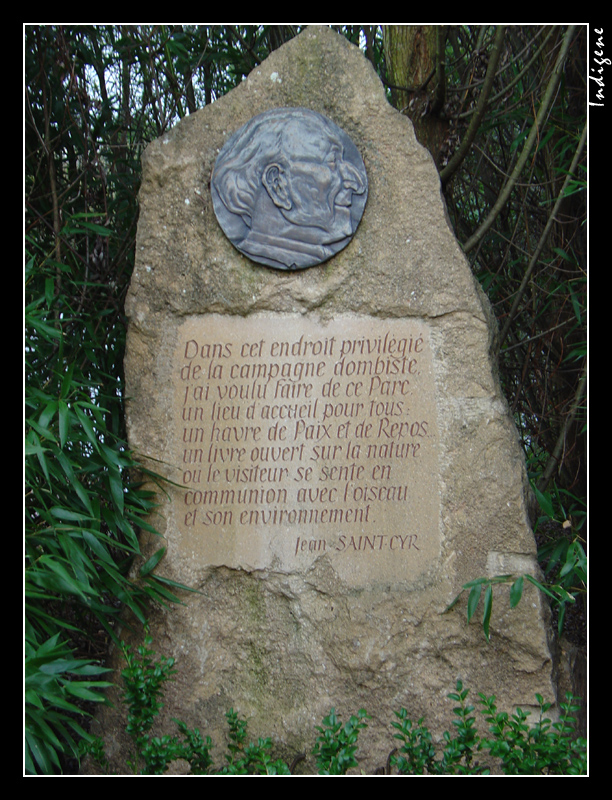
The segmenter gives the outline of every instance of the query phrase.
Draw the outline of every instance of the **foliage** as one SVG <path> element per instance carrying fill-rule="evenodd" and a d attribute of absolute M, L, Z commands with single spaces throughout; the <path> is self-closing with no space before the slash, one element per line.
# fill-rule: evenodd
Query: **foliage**
<path fill-rule="evenodd" d="M 533 726 L 528 723 L 529 713 L 519 708 L 510 716 L 504 712 L 497 712 L 494 696 L 488 697 L 480 693 L 480 701 L 493 738 L 482 741 L 480 747 L 489 750 L 490 754 L 501 759 L 504 773 L 508 775 L 535 775 L 539 774 L 582 775 L 587 773 L 586 741 L 574 736 L 575 713 L 580 707 L 572 704 L 573 698 L 570 694 L 566 695 L 567 702 L 559 704 L 562 712 L 559 722 L 553 722 L 544 716 L 551 707 L 551 703 L 545 703 L 541 695 L 535 695 L 540 711 L 538 720 Z"/>
<path fill-rule="evenodd" d="M 165 772 L 171 762 L 180 759 L 187 761 L 194 774 L 203 774 L 212 762 L 210 751 L 212 744 L 210 737 L 203 737 L 197 729 L 191 730 L 182 722 L 176 721 L 182 738 L 166 736 L 154 737 L 150 735 L 151 728 L 163 705 L 162 699 L 165 684 L 175 673 L 173 658 L 155 658 L 156 654 L 150 647 L 152 640 L 148 635 L 143 645 L 137 648 L 136 656 L 127 645 L 121 646 L 128 666 L 121 672 L 124 683 L 123 701 L 129 708 L 126 730 L 133 741 L 135 752 L 132 757 L 127 759 L 127 764 L 135 774 L 157 775 Z"/>
<path fill-rule="evenodd" d="M 93 346 L 94 319 L 71 308 L 69 295 L 76 281 L 70 265 L 31 256 L 26 266 L 25 343 L 26 347 L 25 436 L 25 695 L 26 771 L 47 773 L 61 768 L 63 758 L 76 755 L 77 738 L 84 733 L 78 718 L 86 712 L 86 703 L 102 702 L 105 683 L 97 679 L 103 671 L 97 659 L 83 659 L 74 654 L 92 644 L 99 628 L 112 638 L 114 622 L 123 603 L 144 623 L 147 600 L 177 601 L 172 584 L 152 571 L 165 552 L 161 547 L 140 570 L 138 581 L 127 574 L 134 558 L 140 555 L 137 529 L 152 529 L 144 520 L 153 510 L 153 495 L 130 476 L 136 464 L 119 432 L 116 396 L 108 396 L 108 377 L 99 375 L 99 366 L 88 357 L 88 348 Z"/>
<path fill-rule="evenodd" d="M 431 734 L 421 719 L 414 725 L 403 707 L 396 715 L 397 720 L 391 724 L 398 732 L 394 737 L 403 743 L 391 760 L 401 775 L 489 774 L 490 768 L 475 761 L 478 753 L 484 751 L 499 760 L 502 772 L 506 775 L 585 775 L 587 770 L 586 740 L 575 737 L 575 718 L 571 715 L 578 710 L 571 695 L 567 695 L 567 702 L 560 705 L 562 713 L 559 722 L 553 722 L 543 715 L 550 711 L 551 703 L 545 703 L 541 695 L 535 695 L 540 711 L 538 721 L 531 726 L 528 721 L 530 713 L 519 708 L 511 715 L 505 712 L 498 712 L 494 696 L 479 695 L 483 717 L 489 725 L 490 738 L 482 738 L 475 728 L 476 718 L 472 715 L 475 707 L 467 702 L 468 692 L 458 680 L 455 691 L 447 696 L 459 704 L 454 709 L 455 736 L 446 731 L 443 738 L 444 748 L 441 757 L 437 758 Z"/>
<path fill-rule="evenodd" d="M 284 775 L 291 774 L 288 765 L 280 759 L 273 760 L 270 754 L 272 747 L 272 738 L 258 738 L 257 743 L 251 742 L 247 744 L 247 723 L 232 708 L 226 714 L 226 718 L 229 728 L 229 740 L 226 757 L 226 764 L 215 774 L 226 775 Z"/>
<path fill-rule="evenodd" d="M 133 743 L 134 751 L 126 760 L 127 766 L 134 774 L 157 775 L 165 773 L 173 761 L 182 760 L 189 763 L 191 774 L 242 775 L 290 775 L 290 769 L 284 761 L 271 757 L 272 741 L 269 737 L 247 742 L 247 722 L 232 708 L 226 714 L 228 729 L 228 742 L 223 765 L 215 768 L 211 754 L 212 741 L 209 736 L 203 736 L 198 729 L 191 730 L 184 722 L 174 719 L 181 736 L 152 736 L 151 729 L 162 708 L 165 685 L 175 675 L 174 658 L 159 657 L 151 647 L 152 639 L 147 634 L 143 645 L 139 646 L 135 655 L 130 647 L 122 643 L 122 651 L 127 664 L 121 674 L 124 685 L 122 701 L 128 708 L 126 730 Z M 342 726 L 333 708 L 324 720 L 313 751 L 321 774 L 342 775 L 351 767 L 357 766 L 355 755 L 359 730 L 367 726 L 363 720 L 368 716 L 363 710 Z M 81 742 L 81 756 L 90 755 L 104 768 L 108 767 L 101 738 L 85 737 Z"/>
<path fill-rule="evenodd" d="M 421 717 L 415 726 L 404 707 L 397 711 L 391 725 L 401 745 L 392 752 L 389 763 L 401 775 L 467 775 L 488 774 L 490 767 L 478 763 L 478 754 L 484 751 L 499 762 L 504 774 L 586 774 L 586 740 L 575 738 L 573 714 L 577 709 L 570 694 L 561 706 L 562 715 L 557 723 L 544 716 L 552 706 L 536 694 L 540 712 L 538 720 L 533 726 L 528 724 L 529 713 L 519 708 L 511 715 L 497 710 L 494 696 L 479 695 L 483 716 L 489 727 L 490 737 L 482 737 L 476 728 L 475 707 L 467 701 L 469 692 L 458 679 L 455 692 L 449 693 L 448 698 L 455 702 L 453 732 L 444 731 L 439 758 L 431 733 Z M 151 736 L 152 727 L 163 705 L 164 686 L 175 674 L 174 659 L 158 657 L 151 648 L 152 640 L 148 635 L 135 654 L 125 645 L 121 645 L 127 665 L 121 674 L 124 682 L 123 702 L 128 709 L 126 730 L 134 744 L 134 751 L 127 759 L 127 765 L 134 774 L 159 775 L 166 773 L 174 761 L 187 761 L 192 775 L 290 775 L 292 769 L 281 759 L 272 758 L 272 740 L 268 737 L 247 743 L 247 723 L 233 708 L 227 712 L 228 738 L 223 766 L 215 766 L 211 753 L 213 740 L 175 719 L 180 736 Z M 369 716 L 363 708 L 343 724 L 333 708 L 316 729 L 318 733 L 312 750 L 319 775 L 338 776 L 359 765 L 356 754 L 360 731 L 366 729 Z M 90 755 L 107 771 L 108 767 L 101 739 L 91 737 L 81 742 L 81 753 Z"/>
<path fill-rule="evenodd" d="M 323 719 L 321 727 L 316 727 L 319 732 L 313 752 L 315 756 L 319 774 L 330 775 L 344 775 L 349 768 L 359 766 L 355 756 L 359 731 L 367 727 L 366 719 L 370 717 L 363 708 L 356 715 L 352 715 L 348 721 L 343 725 L 337 715 L 336 711 L 332 708 L 328 716 Z"/>
<path fill-rule="evenodd" d="M 455 729 L 454 737 L 446 730 L 443 735 L 444 747 L 441 759 L 437 760 L 432 736 L 421 717 L 415 728 L 405 708 L 396 713 L 397 720 L 391 725 L 400 732 L 395 734 L 395 738 L 403 742 L 398 754 L 393 755 L 391 761 L 401 774 L 425 774 L 440 775 L 455 774 L 468 775 L 482 773 L 483 769 L 474 760 L 478 745 L 479 739 L 475 726 L 474 707 L 467 702 L 468 690 L 464 689 L 462 683 L 458 680 L 455 693 L 448 694 L 449 698 L 460 704 L 453 709 L 456 718 L 453 722 Z"/>
<path fill-rule="evenodd" d="M 79 721 L 82 714 L 82 701 L 96 702 L 101 699 L 99 692 L 110 684 L 97 678 L 106 671 L 87 660 L 74 658 L 71 650 L 56 633 L 38 646 L 34 639 L 26 637 L 25 654 L 25 764 L 27 773 L 33 774 L 39 771 L 49 774 L 61 768 L 60 754 L 68 751 L 76 756 L 79 751 L 79 742 L 91 740 Z"/>
<path fill-rule="evenodd" d="M 66 69 L 83 67 L 76 53 L 72 61 L 45 29 L 36 29 L 26 49 L 26 76 L 28 83 L 26 166 L 25 371 L 25 764 L 27 773 L 62 771 L 68 758 L 77 756 L 79 737 L 89 738 L 83 723 L 91 704 L 104 701 L 101 659 L 76 657 L 99 649 L 100 630 L 114 637 L 114 623 L 123 603 L 144 623 L 147 600 L 177 601 L 171 585 L 153 573 L 165 550 L 161 547 L 142 568 L 136 581 L 129 577 L 130 566 L 139 555 L 138 529 L 154 530 L 144 522 L 154 509 L 153 493 L 135 480 L 134 469 L 139 466 L 126 446 L 123 415 L 122 364 L 125 332 L 119 307 L 130 267 L 124 253 L 133 227 L 125 195 L 134 188 L 127 172 L 104 170 L 93 128 L 97 121 L 87 111 L 76 73 L 67 78 Z"/>
<path fill-rule="evenodd" d="M 561 516 L 565 521 L 561 528 L 565 535 L 552 535 L 538 548 L 538 559 L 547 580 L 541 580 L 528 573 L 517 575 L 498 575 L 491 577 L 479 577 L 464 584 L 458 594 L 446 608 L 445 613 L 454 608 L 464 593 L 468 593 L 466 606 L 467 622 L 472 620 L 482 600 L 482 626 L 486 639 L 490 640 L 490 629 L 493 606 L 493 587 L 497 585 L 509 585 L 509 605 L 514 609 L 522 599 L 525 581 L 532 584 L 549 599 L 552 608 L 558 612 L 557 623 L 558 634 L 562 635 L 568 604 L 575 604 L 578 597 L 586 595 L 587 579 L 587 559 L 582 541 L 577 531 L 573 532 L 568 513 L 564 511 L 558 499 L 555 503 L 548 492 L 544 494 L 533 487 L 543 513 L 538 521 L 539 525 L 547 521 L 555 522 L 556 509 L 561 508 Z"/>
<path fill-rule="evenodd" d="M 553 605 L 561 609 L 558 624 L 559 633 L 561 633 L 566 604 L 575 602 L 575 595 L 563 584 L 571 580 L 570 572 L 577 563 L 574 559 L 566 562 L 563 576 L 559 582 L 550 584 L 543 583 L 527 573 L 519 575 L 497 575 L 491 578 L 481 577 L 465 583 L 458 594 L 446 608 L 445 613 L 454 608 L 465 591 L 468 593 L 466 608 L 467 619 L 468 623 L 472 620 L 479 606 L 481 598 L 483 599 L 482 624 L 485 636 L 488 641 L 491 635 L 490 629 L 493 606 L 493 586 L 503 584 L 510 584 L 509 595 L 510 608 L 515 608 L 522 599 L 525 580 L 533 585 L 552 601 Z M 581 573 L 586 572 L 584 566 L 577 566 L 577 571 Z"/>
<path fill-rule="evenodd" d="M 289 767 L 280 759 L 273 760 L 270 754 L 272 743 L 269 738 L 247 743 L 247 723 L 231 708 L 226 716 L 229 729 L 226 762 L 222 767 L 215 769 L 211 753 L 212 741 L 209 736 L 203 736 L 198 729 L 190 729 L 183 721 L 175 720 L 180 736 L 152 736 L 151 729 L 162 708 L 165 686 L 176 672 L 173 658 L 160 657 L 151 649 L 152 639 L 147 634 L 144 643 L 134 651 L 122 642 L 122 651 L 127 664 L 121 673 L 124 685 L 122 701 L 128 708 L 126 730 L 133 743 L 133 752 L 126 760 L 127 767 L 135 774 L 154 775 L 164 774 L 173 762 L 181 760 L 188 763 L 191 774 L 246 775 L 266 775 L 289 774 Z M 90 737 L 81 741 L 81 757 L 89 755 L 106 770 L 108 766 L 101 738 Z"/>
<path fill-rule="evenodd" d="M 539 549 L 538 555 L 545 568 L 545 575 L 552 575 L 556 577 L 556 581 L 548 587 L 556 593 L 553 599 L 559 611 L 558 622 L 558 633 L 562 634 L 568 602 L 575 602 L 578 595 L 586 593 L 587 579 L 587 559 L 582 542 L 576 537 L 570 540 L 564 537 L 560 537 L 548 542 Z"/>
<path fill-rule="evenodd" d="M 558 633 L 562 634 L 568 603 L 574 603 L 580 596 L 585 597 L 587 588 L 587 558 L 585 550 L 586 539 L 580 534 L 586 518 L 585 502 L 566 491 L 562 491 L 554 483 L 548 491 L 542 492 L 534 485 L 534 491 L 543 514 L 537 520 L 536 529 L 542 538 L 538 551 L 538 559 L 547 582 L 548 589 L 554 593 L 553 606 L 558 612 Z"/>

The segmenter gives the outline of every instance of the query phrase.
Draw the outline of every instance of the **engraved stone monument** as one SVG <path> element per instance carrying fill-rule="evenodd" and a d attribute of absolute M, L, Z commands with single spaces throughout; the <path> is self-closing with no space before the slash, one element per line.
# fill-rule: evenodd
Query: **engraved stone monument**
<path fill-rule="evenodd" d="M 535 546 L 527 512 L 528 491 L 522 454 L 490 357 L 494 319 L 448 224 L 435 165 L 415 138 L 410 121 L 388 105 L 382 84 L 361 52 L 326 26 L 313 26 L 274 53 L 231 93 L 191 116 L 149 146 L 144 157 L 136 263 L 128 300 L 129 330 L 126 364 L 130 444 L 147 465 L 169 478 L 155 522 L 168 549 L 160 573 L 195 589 L 182 607 L 153 609 L 150 624 L 157 649 L 176 659 L 176 682 L 169 687 L 162 723 L 172 733 L 174 716 L 223 743 L 229 707 L 248 719 L 250 736 L 272 736 L 276 753 L 288 760 L 313 748 L 316 725 L 333 706 L 344 719 L 363 707 L 372 715 L 358 754 L 362 770 L 371 771 L 384 764 L 393 746 L 392 713 L 404 705 L 415 720 L 422 716 L 438 735 L 449 727 L 453 709 L 446 698 L 459 678 L 475 692 L 497 695 L 500 709 L 532 703 L 535 691 L 554 699 L 546 609 L 535 590 L 510 610 L 504 588 L 496 595 L 488 644 L 478 623 L 466 624 L 465 609 L 442 613 L 466 581 L 485 575 L 536 571 Z M 309 756 L 299 768 L 314 772 Z"/>

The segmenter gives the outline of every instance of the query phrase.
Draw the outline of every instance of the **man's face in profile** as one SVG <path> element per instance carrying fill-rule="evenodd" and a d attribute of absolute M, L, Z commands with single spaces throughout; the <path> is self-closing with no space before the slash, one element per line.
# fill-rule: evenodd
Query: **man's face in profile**
<path fill-rule="evenodd" d="M 365 185 L 358 172 L 351 164 L 344 160 L 341 143 L 318 131 L 318 135 L 295 137 L 288 136 L 285 143 L 286 166 L 270 165 L 264 174 L 264 184 L 273 201 L 287 221 L 301 228 L 316 228 L 318 233 L 313 232 L 313 237 L 322 244 L 339 241 L 352 234 L 351 211 L 352 193 L 361 194 L 365 191 Z"/>
<path fill-rule="evenodd" d="M 363 160 L 354 144 L 342 129 L 321 114 L 307 109 L 281 108 L 269 110 L 253 118 L 228 140 L 217 158 L 211 182 L 214 209 L 223 230 L 238 250 L 258 262 L 281 269 L 300 269 L 321 263 L 340 251 L 350 242 L 361 219 L 368 194 L 367 177 Z"/>

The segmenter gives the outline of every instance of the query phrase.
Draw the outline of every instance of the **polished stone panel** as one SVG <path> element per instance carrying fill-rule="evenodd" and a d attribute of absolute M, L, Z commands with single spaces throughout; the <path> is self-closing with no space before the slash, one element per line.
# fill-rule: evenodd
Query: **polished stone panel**
<path fill-rule="evenodd" d="M 277 567 L 290 572 L 307 572 L 317 558 L 326 557 L 348 585 L 370 585 L 378 581 L 414 580 L 431 568 L 440 554 L 440 508 L 436 395 L 427 323 L 415 319 L 386 320 L 339 315 L 325 325 L 300 315 L 258 316 L 238 319 L 212 315 L 187 319 L 180 327 L 174 364 L 175 403 L 173 408 L 175 464 L 180 466 L 182 488 L 176 492 L 176 513 L 182 548 L 194 553 L 200 563 L 254 569 Z"/>

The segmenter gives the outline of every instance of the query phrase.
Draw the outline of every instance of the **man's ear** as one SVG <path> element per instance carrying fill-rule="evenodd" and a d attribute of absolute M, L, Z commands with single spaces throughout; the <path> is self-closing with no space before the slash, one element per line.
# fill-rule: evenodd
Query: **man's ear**
<path fill-rule="evenodd" d="M 288 189 L 288 183 L 282 167 L 276 163 L 270 163 L 265 169 L 262 178 L 262 182 L 273 202 L 278 207 L 287 210 L 291 209 L 292 205 Z"/>

